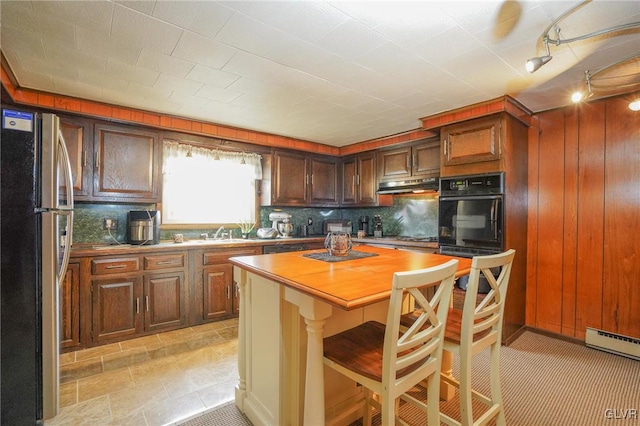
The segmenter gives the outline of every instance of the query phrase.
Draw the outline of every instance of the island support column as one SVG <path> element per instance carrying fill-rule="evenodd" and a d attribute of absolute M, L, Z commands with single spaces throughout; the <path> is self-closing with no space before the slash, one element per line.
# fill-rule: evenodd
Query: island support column
<path fill-rule="evenodd" d="M 308 426 L 313 425 L 321 425 L 325 424 L 324 383 L 323 340 L 323 333 L 326 320 L 332 313 L 332 306 L 289 288 L 285 288 L 285 300 L 299 307 L 299 314 L 305 319 L 307 334 L 307 348 L 304 405 L 303 424 Z"/>
<path fill-rule="evenodd" d="M 238 336 L 238 382 L 235 389 L 235 402 L 239 409 L 244 413 L 244 401 L 246 397 L 246 320 L 246 315 L 239 315 Z M 246 305 L 246 299 L 245 295 L 246 289 L 247 272 L 237 267 L 234 267 L 233 276 L 238 289 L 239 299 L 239 312 L 246 314 L 250 313 Z"/>

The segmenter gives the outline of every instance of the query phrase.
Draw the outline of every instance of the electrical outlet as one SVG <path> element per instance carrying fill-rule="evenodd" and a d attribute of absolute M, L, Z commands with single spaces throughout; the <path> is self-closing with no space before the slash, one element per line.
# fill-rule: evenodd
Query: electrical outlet
<path fill-rule="evenodd" d="M 117 229 L 117 219 L 103 218 L 103 230 L 113 230 Z"/>

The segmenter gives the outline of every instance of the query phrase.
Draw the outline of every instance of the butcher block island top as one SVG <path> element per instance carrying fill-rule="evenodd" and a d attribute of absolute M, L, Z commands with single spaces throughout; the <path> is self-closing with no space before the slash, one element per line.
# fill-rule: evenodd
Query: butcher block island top
<path fill-rule="evenodd" d="M 234 265 L 343 309 L 351 310 L 388 299 L 390 295 L 393 276 L 394 272 L 422 269 L 435 266 L 446 262 L 451 259 L 459 259 L 458 276 L 469 274 L 471 264 L 471 259 L 390 249 L 363 245 L 354 247 L 354 251 L 374 254 L 373 256 L 335 262 L 331 262 L 305 257 L 305 254 L 326 252 L 326 250 L 317 250 L 253 256 L 232 257 L 228 260 Z"/>

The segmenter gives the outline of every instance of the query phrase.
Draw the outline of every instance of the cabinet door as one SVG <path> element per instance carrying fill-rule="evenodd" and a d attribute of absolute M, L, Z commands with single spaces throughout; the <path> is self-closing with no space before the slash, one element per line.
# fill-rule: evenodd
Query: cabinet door
<path fill-rule="evenodd" d="M 135 199 L 136 201 L 159 202 L 159 171 L 161 159 L 161 148 L 157 132 L 138 130 L 115 125 L 96 124 L 94 145 L 95 157 L 94 197 L 113 199 Z"/>
<path fill-rule="evenodd" d="M 146 275 L 144 279 L 144 295 L 145 299 L 144 303 L 145 331 L 154 331 L 173 328 L 178 328 L 186 324 L 184 288 L 184 273 L 180 272 L 173 273 Z"/>
<path fill-rule="evenodd" d="M 412 170 L 413 176 L 440 176 L 440 141 L 434 141 L 429 143 L 418 145 L 413 148 L 412 163 Z"/>
<path fill-rule="evenodd" d="M 91 195 L 92 186 L 93 154 L 93 147 L 91 142 L 92 130 L 90 121 L 81 119 L 62 117 L 60 119 L 60 128 L 63 135 L 68 152 L 71 165 L 72 178 L 74 194 L 77 200 L 82 200 Z"/>
<path fill-rule="evenodd" d="M 411 177 L 411 147 L 405 147 L 393 150 L 380 152 L 378 156 L 380 172 L 380 178 L 383 179 L 392 180 Z"/>
<path fill-rule="evenodd" d="M 363 205 L 377 205 L 378 203 L 376 171 L 376 158 L 374 154 L 360 156 L 358 157 L 357 200 L 358 204 Z"/>
<path fill-rule="evenodd" d="M 231 264 L 220 264 L 207 267 L 203 269 L 203 320 L 208 321 L 224 319 L 232 316 L 232 279 L 233 269 Z"/>
<path fill-rule="evenodd" d="M 80 265 L 77 263 L 69 263 L 64 280 L 61 286 L 61 292 L 60 303 L 61 311 L 60 315 L 61 321 L 61 327 L 60 346 L 64 349 L 74 347 L 80 345 L 80 334 L 79 329 L 80 325 L 79 316 L 79 290 L 80 282 L 79 275 Z"/>
<path fill-rule="evenodd" d="M 307 203 L 307 183 L 308 157 L 300 154 L 285 152 L 275 152 L 273 157 L 274 159 L 273 172 L 272 203 L 283 205 L 298 205 Z"/>
<path fill-rule="evenodd" d="M 142 281 L 140 276 L 93 280 L 91 285 L 92 297 L 92 337 L 94 342 L 98 342 L 132 337 L 143 331 L 143 325 L 140 314 L 143 308 L 142 293 Z"/>
<path fill-rule="evenodd" d="M 342 172 L 342 190 L 341 203 L 344 205 L 353 205 L 358 202 L 357 195 L 358 178 L 357 173 L 357 161 L 355 157 L 342 160 L 341 166 Z"/>
<path fill-rule="evenodd" d="M 444 128 L 441 135 L 441 139 L 443 147 L 443 161 L 445 166 L 500 160 L 500 119 L 496 118 L 486 119 L 476 120 L 458 125 L 454 125 Z"/>
<path fill-rule="evenodd" d="M 310 193 L 309 200 L 312 205 L 331 206 L 337 206 L 339 201 L 338 194 L 338 169 L 336 159 L 330 159 L 312 158 L 310 161 L 309 179 L 310 187 Z"/>

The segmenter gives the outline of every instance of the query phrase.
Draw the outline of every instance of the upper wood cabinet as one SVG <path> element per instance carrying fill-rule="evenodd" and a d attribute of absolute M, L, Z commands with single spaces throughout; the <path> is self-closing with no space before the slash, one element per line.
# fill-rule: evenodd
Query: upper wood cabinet
<path fill-rule="evenodd" d="M 500 159 L 502 150 L 501 141 L 501 119 L 495 118 L 482 119 L 446 127 L 442 129 L 441 135 L 443 150 L 443 166 L 450 166 L 475 163 L 489 161 L 496 161 Z"/>
<path fill-rule="evenodd" d="M 92 190 L 93 170 L 93 148 L 92 144 L 93 124 L 90 120 L 79 118 L 60 117 L 60 129 L 63 135 L 68 152 L 71 165 L 72 178 L 74 195 L 76 198 L 89 196 Z"/>
<path fill-rule="evenodd" d="M 339 205 L 337 162 L 335 158 L 308 155 L 298 152 L 274 151 L 273 156 L 271 199 L 271 205 L 308 206 L 335 206 Z"/>
<path fill-rule="evenodd" d="M 160 202 L 161 191 L 160 172 L 162 157 L 160 136 L 159 132 L 128 126 L 98 122 L 84 118 L 61 116 L 60 120 L 62 133 L 69 153 L 75 198 L 79 201 L 144 202 L 152 203 Z"/>
<path fill-rule="evenodd" d="M 341 198 L 341 205 L 346 206 L 374 206 L 378 205 L 376 170 L 376 157 L 375 153 L 372 152 L 345 158 L 341 162 L 342 189 Z"/>
<path fill-rule="evenodd" d="M 94 186 L 93 197 L 108 198 L 115 200 L 123 200 L 149 202 L 160 202 L 160 185 L 159 181 L 161 156 L 161 144 L 158 132 L 108 124 L 96 124 L 94 136 Z"/>
<path fill-rule="evenodd" d="M 440 141 L 436 139 L 428 139 L 399 148 L 388 150 L 383 150 L 378 153 L 378 161 L 380 177 L 381 180 L 399 180 L 414 177 L 440 176 Z"/>

